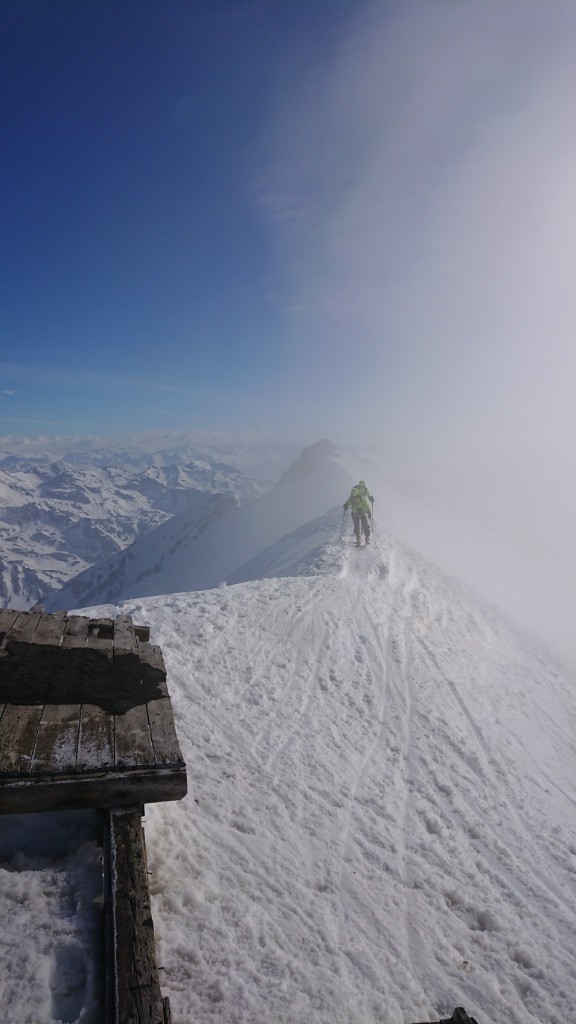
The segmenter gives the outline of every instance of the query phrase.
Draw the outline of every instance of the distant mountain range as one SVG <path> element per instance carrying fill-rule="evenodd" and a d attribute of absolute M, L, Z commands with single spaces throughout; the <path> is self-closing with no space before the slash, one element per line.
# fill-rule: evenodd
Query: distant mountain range
<path fill-rule="evenodd" d="M 24 609 L 43 600 L 89 566 L 124 550 L 137 538 L 183 511 L 195 518 L 214 495 L 220 495 L 218 507 L 235 506 L 259 496 L 269 485 L 251 479 L 238 469 L 205 455 L 188 450 L 150 453 L 134 450 L 109 449 L 70 453 L 67 460 L 55 460 L 43 455 L 32 457 L 0 452 L 0 605 Z"/>

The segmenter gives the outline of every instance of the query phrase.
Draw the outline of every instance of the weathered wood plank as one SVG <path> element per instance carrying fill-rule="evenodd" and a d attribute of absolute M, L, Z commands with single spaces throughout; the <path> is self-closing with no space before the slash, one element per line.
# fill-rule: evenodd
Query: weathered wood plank
<path fill-rule="evenodd" d="M 60 647 L 61 650 L 85 650 L 88 638 L 88 634 L 64 634 L 62 640 Z"/>
<path fill-rule="evenodd" d="M 108 617 L 106 618 L 90 618 L 89 623 L 89 635 L 103 639 L 108 639 L 112 640 L 114 635 L 114 619 Z"/>
<path fill-rule="evenodd" d="M 66 626 L 64 631 L 65 635 L 76 636 L 87 636 L 89 627 L 90 620 L 87 616 L 69 615 Z"/>
<path fill-rule="evenodd" d="M 98 659 L 86 658 L 84 651 L 72 650 L 65 651 L 55 645 L 53 656 L 39 657 L 19 655 L 0 658 L 0 701 L 15 704 L 66 704 L 89 703 L 107 703 L 106 696 L 113 705 L 116 691 L 114 678 L 105 672 L 106 663 L 100 664 Z"/>
<path fill-rule="evenodd" d="M 97 808 L 179 800 L 185 796 L 187 784 L 185 768 L 161 771 L 151 770 L 53 776 L 41 775 L 24 775 L 0 776 L 0 814 L 26 813 L 72 809 Z"/>
<path fill-rule="evenodd" d="M 140 643 L 138 648 L 141 668 L 141 676 L 147 690 L 153 685 L 156 689 L 156 697 L 148 699 L 154 699 L 168 696 L 168 691 L 166 681 L 166 669 L 161 649 L 159 646 L 155 645 Z"/>
<path fill-rule="evenodd" d="M 138 657 L 138 643 L 133 623 L 131 617 L 127 615 L 118 615 L 114 621 L 114 657 L 129 654 Z"/>
<path fill-rule="evenodd" d="M 160 646 L 154 644 L 144 643 L 138 643 L 139 656 L 142 664 L 147 666 L 156 674 L 166 677 L 166 667 Z"/>
<path fill-rule="evenodd" d="M 32 642 L 33 636 L 42 616 L 41 612 L 21 612 L 7 634 L 5 640 L 5 647 L 12 653 L 18 653 Z"/>
<path fill-rule="evenodd" d="M 160 648 L 137 637 L 149 634 L 148 627 L 134 627 L 130 616 L 119 616 L 117 620 L 70 616 L 63 612 L 52 615 L 2 610 L 0 621 L 7 628 L 6 643 L 14 642 L 16 651 L 2 647 L 0 660 L 0 814 L 22 809 L 19 803 L 23 799 L 26 810 L 73 806 L 110 806 L 136 798 L 144 802 L 183 798 L 187 787 L 185 767 L 178 744 L 166 681 L 166 670 Z M 25 779 L 34 792 L 19 786 Z M 113 626 L 114 639 L 108 637 Z"/>
<path fill-rule="evenodd" d="M 148 884 L 145 842 L 139 811 L 126 812 L 111 810 L 110 815 L 110 853 L 113 911 L 113 949 L 117 1024 L 165 1024 L 164 1007 L 159 984 L 153 924 Z"/>
<path fill-rule="evenodd" d="M 113 699 L 118 689 L 126 699 L 126 695 L 113 673 L 112 646 L 110 641 L 100 641 L 87 635 L 82 636 L 65 634 L 62 638 L 62 644 L 28 644 L 21 647 L 19 653 L 0 652 L 0 700 L 4 702 L 23 703 L 97 703 L 100 696 Z"/>
<path fill-rule="evenodd" d="M 136 687 L 134 694 L 137 698 L 137 691 L 141 682 L 141 670 L 138 643 L 131 617 L 126 615 L 117 617 L 114 622 L 113 656 L 114 664 L 114 674 L 118 682 L 128 688 Z M 133 702 L 144 703 L 146 698 L 142 698 Z"/>
<path fill-rule="evenodd" d="M 85 616 L 69 616 L 64 612 L 48 614 L 25 612 L 5 621 L 6 626 L 13 623 L 0 650 L 0 702 L 23 703 L 97 703 L 112 713 L 122 713 L 135 706 L 167 696 L 166 673 L 160 649 L 139 641 L 130 616 L 119 616 L 115 619 L 90 619 Z"/>
<path fill-rule="evenodd" d="M 113 671 L 113 641 L 110 639 L 103 639 L 98 636 L 89 634 L 86 640 L 86 650 L 97 652 L 98 657 L 105 658 L 107 662 L 106 669 L 109 673 Z"/>
<path fill-rule="evenodd" d="M 59 646 L 61 642 L 68 617 L 66 612 L 59 612 L 52 614 L 43 614 L 32 639 L 35 647 L 39 645 L 54 646 Z"/>
<path fill-rule="evenodd" d="M 19 706 L 5 705 L 0 721 L 0 774 L 18 774 L 28 772 L 30 768 L 39 726 L 43 711 L 42 706 Z"/>
<path fill-rule="evenodd" d="M 114 766 L 114 717 L 106 712 L 100 706 L 84 703 L 81 707 L 76 764 L 77 773 L 92 771 L 111 770 Z"/>
<path fill-rule="evenodd" d="M 115 768 L 143 767 L 154 767 L 155 761 L 146 705 L 139 705 L 120 715 L 115 716 Z"/>
<path fill-rule="evenodd" d="M 116 990 L 114 944 L 115 939 L 114 922 L 113 887 L 110 814 L 108 809 L 101 812 L 102 828 L 103 872 L 103 946 L 104 962 L 103 966 L 104 994 L 104 1011 L 102 1024 L 116 1024 Z"/>
<path fill-rule="evenodd" d="M 0 644 L 4 642 L 5 637 L 15 622 L 20 612 L 10 609 L 0 609 Z"/>
<path fill-rule="evenodd" d="M 180 749 L 174 723 L 171 700 L 167 697 L 160 700 L 152 701 L 147 705 L 150 730 L 155 762 L 158 766 L 184 764 Z"/>
<path fill-rule="evenodd" d="M 69 773 L 75 770 L 76 764 L 80 711 L 80 705 L 57 704 L 46 705 L 40 722 L 30 768 L 30 774 L 47 773 L 53 775 L 60 773 Z"/>

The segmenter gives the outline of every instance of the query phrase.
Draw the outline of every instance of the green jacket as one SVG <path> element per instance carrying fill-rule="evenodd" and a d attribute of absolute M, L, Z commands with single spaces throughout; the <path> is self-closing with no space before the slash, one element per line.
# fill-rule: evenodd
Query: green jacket
<path fill-rule="evenodd" d="M 359 487 L 353 487 L 349 497 L 344 504 L 344 509 L 346 510 L 350 508 L 352 515 L 360 515 L 367 514 L 370 518 L 371 514 L 371 507 L 367 496 Z"/>

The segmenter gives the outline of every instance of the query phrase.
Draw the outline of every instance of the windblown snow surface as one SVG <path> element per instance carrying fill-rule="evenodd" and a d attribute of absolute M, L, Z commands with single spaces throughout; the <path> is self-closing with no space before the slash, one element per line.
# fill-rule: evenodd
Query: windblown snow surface
<path fill-rule="evenodd" d="M 138 623 L 148 623 L 164 653 L 181 746 L 188 765 L 189 795 L 179 803 L 148 806 L 145 826 L 163 992 L 170 997 L 175 1022 L 202 1024 L 395 1024 L 439 1020 L 460 1004 L 482 1024 L 566 1024 L 576 1008 L 576 794 L 576 704 L 572 678 L 559 662 L 493 609 L 390 537 L 362 551 L 338 540 L 338 513 L 268 551 L 253 567 L 263 578 L 206 591 L 128 601 L 121 606 Z M 38 883 L 30 906 L 5 844 L 0 849 L 0 909 L 3 925 L 3 1018 L 13 1024 L 100 1020 L 90 984 L 82 996 L 50 990 L 53 953 L 44 913 L 50 897 L 64 919 L 67 900 Z M 68 894 L 75 935 L 55 936 L 82 963 L 90 951 L 92 923 Z M 78 876 L 67 862 L 45 858 L 46 878 L 64 863 L 73 897 Z M 108 604 L 97 611 L 115 615 L 119 609 Z"/>

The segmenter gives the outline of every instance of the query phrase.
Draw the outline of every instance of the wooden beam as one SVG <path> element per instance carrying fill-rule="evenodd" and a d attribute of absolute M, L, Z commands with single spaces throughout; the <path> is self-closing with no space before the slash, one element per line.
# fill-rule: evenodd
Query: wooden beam
<path fill-rule="evenodd" d="M 0 780 L 0 815 L 7 814 L 124 806 L 139 803 L 148 803 L 180 800 L 186 795 L 187 789 L 186 769 L 182 767 L 171 769 L 151 769 L 65 775 L 4 775 Z"/>
<path fill-rule="evenodd" d="M 166 1002 L 161 995 L 156 957 L 154 931 L 149 893 L 145 842 L 139 809 L 129 808 L 123 811 L 115 808 L 108 812 L 108 835 L 105 844 L 106 875 L 108 879 L 106 890 L 111 901 L 110 926 L 108 930 L 109 943 L 106 952 L 107 976 L 111 977 L 113 998 L 109 1001 L 113 1014 L 105 1024 L 166 1024 Z"/>

